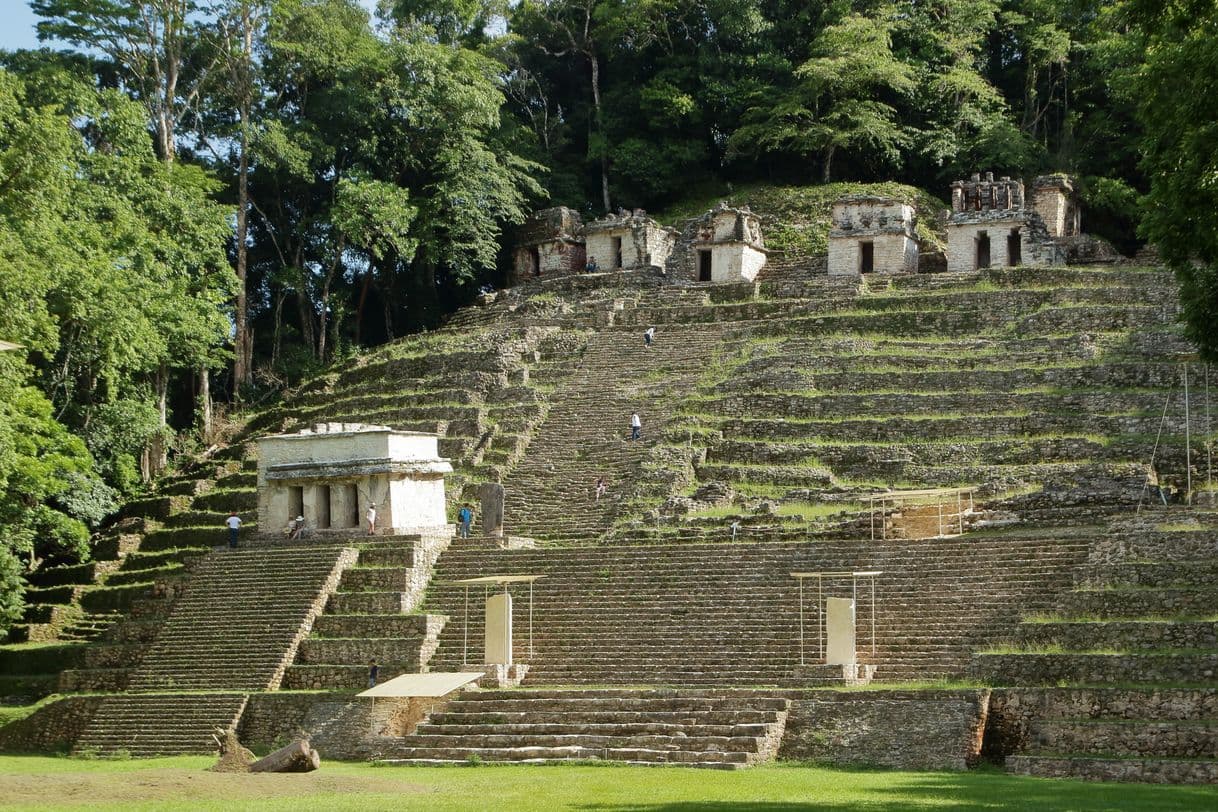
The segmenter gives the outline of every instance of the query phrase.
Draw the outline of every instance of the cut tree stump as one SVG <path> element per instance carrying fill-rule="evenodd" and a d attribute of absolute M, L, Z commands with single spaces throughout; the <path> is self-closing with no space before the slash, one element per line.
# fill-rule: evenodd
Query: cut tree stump
<path fill-rule="evenodd" d="M 291 744 L 274 752 L 250 765 L 250 772 L 308 772 L 318 769 L 320 765 L 320 754 L 312 748 L 307 740 L 298 740 Z"/>

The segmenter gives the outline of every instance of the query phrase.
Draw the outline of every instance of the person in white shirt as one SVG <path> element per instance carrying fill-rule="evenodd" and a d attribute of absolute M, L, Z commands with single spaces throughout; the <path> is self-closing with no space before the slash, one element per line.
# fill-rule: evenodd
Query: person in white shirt
<path fill-rule="evenodd" d="M 370 536 L 375 535 L 375 527 L 377 515 L 376 505 L 374 503 L 369 505 L 366 515 L 368 529 L 366 534 Z"/>
<path fill-rule="evenodd" d="M 655 333 L 655 327 L 653 326 L 647 329 L 643 335 L 646 348 L 651 348 Z"/>
<path fill-rule="evenodd" d="M 641 419 L 637 412 L 631 414 L 631 440 L 639 440 L 641 436 Z"/>
<path fill-rule="evenodd" d="M 233 549 L 237 548 L 238 544 L 239 529 L 242 525 L 242 521 L 234 510 L 229 516 L 225 522 L 229 530 L 229 547 Z"/>

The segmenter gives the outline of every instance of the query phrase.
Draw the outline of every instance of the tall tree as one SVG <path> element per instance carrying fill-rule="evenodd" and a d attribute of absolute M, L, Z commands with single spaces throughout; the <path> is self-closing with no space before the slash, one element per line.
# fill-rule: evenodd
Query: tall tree
<path fill-rule="evenodd" d="M 1144 202 L 1143 234 L 1155 244 L 1180 281 L 1187 336 L 1198 344 L 1206 361 L 1218 361 L 1218 225 L 1211 214 L 1218 209 L 1218 115 L 1212 105 L 1203 102 L 1218 92 L 1218 6 L 1202 0 L 1177 0 L 1165 8 L 1140 1 L 1133 4 L 1134 17 L 1148 37 L 1147 60 L 1137 82 L 1141 100 L 1139 118 L 1145 133 L 1143 167 L 1150 179 L 1150 191 Z"/>
<path fill-rule="evenodd" d="M 866 149 L 868 154 L 890 164 L 899 163 L 903 151 L 912 143 L 893 103 L 911 92 L 916 86 L 911 68 L 892 53 L 891 24 L 887 19 L 852 14 L 823 30 L 812 47 L 812 57 L 795 70 L 797 85 L 771 99 L 761 100 L 746 113 L 746 123 L 732 135 L 729 144 L 735 154 L 758 154 L 771 151 L 820 156 L 823 182 L 831 181 L 834 156 L 840 151 Z"/>

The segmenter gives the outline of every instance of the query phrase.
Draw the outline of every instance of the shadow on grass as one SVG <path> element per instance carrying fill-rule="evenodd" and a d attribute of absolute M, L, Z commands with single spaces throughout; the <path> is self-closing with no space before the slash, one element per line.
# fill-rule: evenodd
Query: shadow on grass
<path fill-rule="evenodd" d="M 985 771 L 948 775 L 939 774 L 883 780 L 883 772 L 843 771 L 835 773 L 840 780 L 828 784 L 810 780 L 805 795 L 796 800 L 756 801 L 691 800 L 675 802 L 612 804 L 588 803 L 577 808 L 593 812 L 744 812 L 751 809 L 761 812 L 855 812 L 861 808 L 873 812 L 905 812 L 912 809 L 932 809 L 938 812 L 958 812 L 983 809 L 998 812 L 1042 812 L 1046 810 L 1070 810 L 1074 812 L 1110 812 L 1120 810 L 1165 812 L 1218 809 L 1218 787 L 1103 783 L 1019 777 Z M 784 781 L 785 789 L 795 789 L 795 793 L 775 792 L 781 795 L 802 795 L 802 791 Z M 877 776 L 874 787 L 865 777 Z"/>

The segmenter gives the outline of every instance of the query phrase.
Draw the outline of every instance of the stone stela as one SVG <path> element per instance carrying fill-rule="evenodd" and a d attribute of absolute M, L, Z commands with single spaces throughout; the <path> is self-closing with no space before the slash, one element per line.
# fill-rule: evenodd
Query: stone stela
<path fill-rule="evenodd" d="M 876 622 L 875 579 L 883 571 L 820 571 L 816 572 L 793 572 L 789 574 L 799 583 L 799 623 L 800 665 L 806 665 L 805 581 L 815 581 L 817 614 L 816 623 L 817 659 L 826 665 L 838 665 L 853 668 L 857 665 L 856 647 L 857 629 L 856 617 L 858 585 L 859 579 L 867 579 L 870 587 L 870 639 L 872 655 L 876 653 Z M 826 581 L 840 582 L 850 579 L 850 597 L 826 597 Z"/>
<path fill-rule="evenodd" d="M 463 645 L 463 660 L 468 664 L 469 628 L 469 591 L 471 586 L 481 585 L 484 590 L 485 616 L 484 645 L 484 665 L 509 667 L 514 665 L 513 650 L 513 603 L 509 588 L 512 583 L 527 583 L 529 588 L 528 619 L 528 650 L 531 658 L 533 651 L 533 583 L 545 576 L 540 574 L 498 574 L 458 580 L 451 583 L 465 587 Z M 491 586 L 504 588 L 502 592 L 490 593 Z"/>
<path fill-rule="evenodd" d="M 276 535 L 299 515 L 304 517 L 307 532 L 355 534 L 366 530 L 368 507 L 375 505 L 377 534 L 451 531 L 446 518 L 444 475 L 453 471 L 449 461 L 438 457 L 438 435 L 418 432 L 398 431 L 387 427 L 344 423 L 323 423 L 296 433 L 262 437 L 258 442 L 258 524 L 262 535 Z"/>

